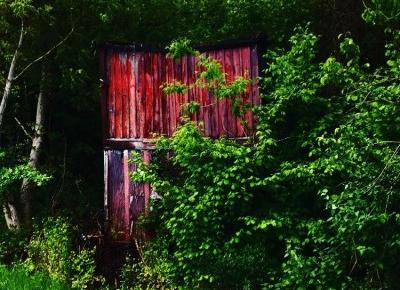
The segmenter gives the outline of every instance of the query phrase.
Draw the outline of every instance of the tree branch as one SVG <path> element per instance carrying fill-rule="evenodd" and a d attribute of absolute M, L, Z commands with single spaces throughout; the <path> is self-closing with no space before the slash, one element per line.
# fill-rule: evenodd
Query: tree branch
<path fill-rule="evenodd" d="M 14 117 L 15 120 L 21 128 L 27 137 L 28 137 L 32 140 L 33 139 L 32 134 L 31 136 L 23 125 L 18 119 L 17 117 Z"/>
<path fill-rule="evenodd" d="M 48 51 L 37 58 L 24 67 L 20 73 L 16 75 L 13 79 L 14 80 L 18 79 L 21 75 L 33 65 L 46 57 L 50 54 L 56 49 L 60 46 L 66 41 L 67 41 L 74 31 L 74 27 L 72 27 L 71 31 L 59 42 L 54 46 L 48 50 Z"/>

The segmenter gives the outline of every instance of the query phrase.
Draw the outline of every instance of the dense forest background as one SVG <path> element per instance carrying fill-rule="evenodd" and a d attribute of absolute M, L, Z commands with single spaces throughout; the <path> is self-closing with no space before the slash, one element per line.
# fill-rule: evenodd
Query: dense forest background
<path fill-rule="evenodd" d="M 23 268 L 0 268 L 6 282 L 15 277 L 30 277 L 31 283 L 45 283 L 49 289 L 94 287 L 107 284 L 95 268 L 94 250 L 84 247 L 76 234 L 96 231 L 103 218 L 103 162 L 100 107 L 100 87 L 98 63 L 98 45 L 109 41 L 145 43 L 166 46 L 173 40 L 185 38 L 196 44 L 263 34 L 267 36 L 266 67 L 260 79 L 264 106 L 254 109 L 261 120 L 250 145 L 203 139 L 193 124 L 184 125 L 174 139 L 162 141 L 159 146 L 160 157 L 168 150 L 176 152 L 170 163 L 183 173 L 176 179 L 166 175 L 160 165 L 145 169 L 140 177 L 150 181 L 165 195 L 165 202 L 156 206 L 157 215 L 144 222 L 159 234 L 144 251 L 141 262 L 128 260 L 120 280 L 124 289 L 395 289 L 398 284 L 396 257 L 399 253 L 399 100 L 399 33 L 400 3 L 396 0 L 347 1 L 343 0 L 207 0 L 197 1 L 175 0 L 62 0 L 58 1 L 0 0 L 0 84 L 4 92 L 0 106 L 0 197 L 5 215 L 1 220 L 0 263 L 6 265 L 23 263 Z M 193 204 L 201 204 L 202 208 L 193 209 Z M 201 222 L 189 217 L 200 216 Z"/>

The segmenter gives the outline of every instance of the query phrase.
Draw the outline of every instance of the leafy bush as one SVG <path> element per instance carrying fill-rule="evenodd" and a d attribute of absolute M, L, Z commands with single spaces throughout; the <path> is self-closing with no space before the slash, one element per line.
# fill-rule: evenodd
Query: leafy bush
<path fill-rule="evenodd" d="M 167 254 L 165 240 L 159 238 L 157 242 L 146 245 L 145 250 L 141 259 L 134 259 L 128 256 L 123 266 L 121 273 L 121 283 L 120 290 L 151 290 L 155 289 L 166 290 L 180 289 L 173 283 L 172 271 L 172 266 Z M 165 243 L 162 245 L 159 243 Z"/>
<path fill-rule="evenodd" d="M 43 226 L 35 225 L 34 232 L 28 247 L 28 257 L 24 264 L 27 269 L 31 272 L 42 272 L 47 273 L 52 279 L 61 281 L 70 284 L 73 288 L 80 289 L 84 289 L 91 285 L 94 285 L 103 282 L 102 278 L 95 275 L 95 260 L 94 262 L 95 249 L 81 249 L 76 252 L 73 248 L 73 230 L 68 220 L 60 217 L 61 218 L 49 218 L 43 222 Z"/>
<path fill-rule="evenodd" d="M 390 67 L 383 67 L 374 71 L 360 61 L 360 49 L 352 39 L 344 38 L 340 46 L 342 55 L 341 59 L 330 57 L 323 63 L 316 62 L 316 37 L 306 31 L 291 38 L 292 48 L 288 53 L 270 53 L 271 64 L 267 72 L 266 84 L 269 93 L 264 96 L 265 105 L 261 108 L 259 138 L 259 163 L 271 157 L 280 158 L 274 163 L 273 174 L 259 180 L 258 184 L 280 199 L 292 221 L 287 227 L 285 260 L 280 270 L 274 273 L 280 282 L 271 284 L 265 288 L 327 289 L 394 289 L 399 282 L 397 274 L 400 269 L 392 258 L 399 254 L 398 213 L 400 161 L 398 156 L 400 131 L 398 94 L 400 90 L 397 72 Z M 390 51 L 394 44 L 390 44 L 386 55 L 393 55 Z"/>

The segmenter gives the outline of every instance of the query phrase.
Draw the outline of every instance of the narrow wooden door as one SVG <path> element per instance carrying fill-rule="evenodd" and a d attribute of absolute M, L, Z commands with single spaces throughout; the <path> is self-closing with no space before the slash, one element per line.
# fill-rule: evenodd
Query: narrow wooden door
<path fill-rule="evenodd" d="M 124 192 L 124 152 L 121 150 L 107 150 L 105 153 L 105 163 L 108 168 L 105 168 L 106 198 L 107 202 L 106 206 L 108 223 L 109 228 L 108 230 L 113 240 L 126 240 L 126 230 L 127 226 L 125 216 L 126 209 Z"/>
<path fill-rule="evenodd" d="M 128 240 L 142 234 L 137 225 L 139 217 L 146 212 L 148 206 L 150 194 L 150 185 L 146 183 L 134 182 L 129 174 L 135 171 L 138 167 L 131 161 L 134 150 L 106 150 L 104 155 L 105 177 L 105 207 L 108 224 L 108 230 L 112 239 L 117 241 Z M 145 163 L 149 163 L 150 154 L 148 150 L 139 150 Z"/>

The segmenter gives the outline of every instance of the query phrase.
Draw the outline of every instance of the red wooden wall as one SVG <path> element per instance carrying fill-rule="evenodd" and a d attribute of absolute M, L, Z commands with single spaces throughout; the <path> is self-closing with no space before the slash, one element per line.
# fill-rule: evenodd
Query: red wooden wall
<path fill-rule="evenodd" d="M 182 104 L 192 101 L 198 102 L 201 106 L 200 110 L 192 116 L 192 120 L 203 122 L 204 135 L 213 138 L 225 137 L 234 138 L 242 138 L 248 136 L 255 123 L 254 115 L 249 111 L 245 116 L 249 128 L 244 128 L 239 119 L 233 115 L 230 100 L 216 100 L 212 94 L 205 89 L 193 88 L 185 94 L 165 95 L 160 88 L 163 84 L 178 81 L 187 84 L 193 83 L 196 79 L 199 69 L 196 65 L 196 57 L 187 55 L 175 60 L 168 58 L 164 50 L 148 48 L 141 45 L 118 45 L 112 44 L 103 46 L 100 50 L 100 63 L 102 87 L 102 108 L 104 136 L 105 196 L 105 204 L 111 236 L 118 240 L 127 240 L 135 231 L 135 222 L 138 216 L 144 212 L 149 199 L 151 189 L 149 185 L 130 182 L 129 172 L 135 169 L 135 165 L 128 162 L 132 150 L 140 150 L 144 159 L 149 163 L 152 147 L 150 139 L 160 135 L 172 136 L 180 121 Z M 228 44 L 198 48 L 201 52 L 220 61 L 229 83 L 239 75 L 253 80 L 242 97 L 246 103 L 256 105 L 260 103 L 257 79 L 259 71 L 259 42 L 252 40 Z"/>

